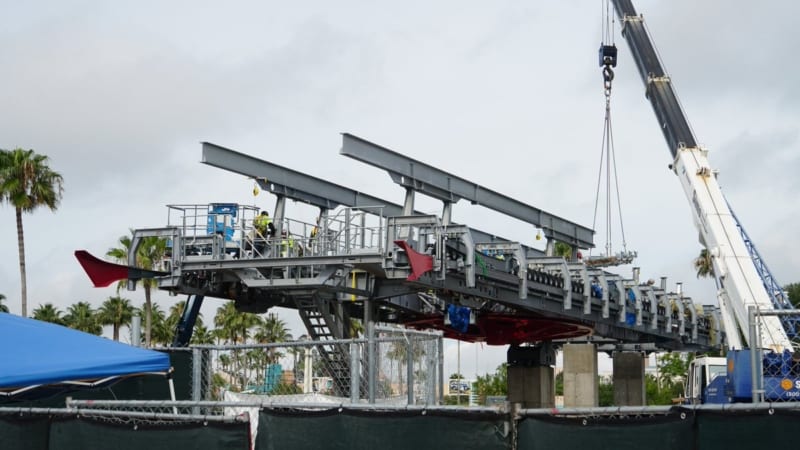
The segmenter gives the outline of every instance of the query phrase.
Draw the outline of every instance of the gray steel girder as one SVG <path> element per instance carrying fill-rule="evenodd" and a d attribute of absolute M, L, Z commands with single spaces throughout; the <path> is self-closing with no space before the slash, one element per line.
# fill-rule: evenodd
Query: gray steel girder
<path fill-rule="evenodd" d="M 326 209 L 330 209 L 340 206 L 353 207 L 371 213 L 388 217 L 404 215 L 402 206 L 334 183 L 263 160 L 208 142 L 202 142 L 202 163 L 256 179 L 262 188 L 277 195 Z M 497 235 L 469 227 L 473 242 L 487 243 L 492 242 L 508 242 L 509 240 Z M 543 255 L 542 251 L 523 246 L 528 255 L 535 256 Z M 425 214 L 415 210 L 415 214 Z"/>
<path fill-rule="evenodd" d="M 395 183 L 446 202 L 454 203 L 463 198 L 471 202 L 518 219 L 542 228 L 548 237 L 585 249 L 594 247 L 592 229 L 582 226 L 461 178 L 419 161 L 415 160 L 351 134 L 344 133 L 341 154 L 387 171 Z"/>

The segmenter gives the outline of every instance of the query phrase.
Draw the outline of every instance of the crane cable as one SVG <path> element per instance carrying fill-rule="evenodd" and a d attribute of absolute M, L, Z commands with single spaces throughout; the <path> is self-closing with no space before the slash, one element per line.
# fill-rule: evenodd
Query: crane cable
<path fill-rule="evenodd" d="M 614 76 L 613 67 L 616 67 L 617 50 L 613 42 L 613 34 L 614 24 L 613 15 L 610 10 L 610 0 L 605 0 L 604 20 L 602 29 L 603 37 L 599 52 L 599 63 L 602 68 L 603 81 L 605 100 L 605 111 L 604 128 L 601 149 L 601 153 L 596 192 L 593 224 L 592 228 L 595 228 L 600 197 L 600 185 L 603 174 L 604 158 L 606 171 L 606 257 L 612 257 L 612 243 L 611 230 L 612 226 L 611 213 L 611 171 L 613 166 L 614 185 L 616 193 L 622 239 L 623 253 L 627 253 L 627 248 L 622 217 L 622 213 L 618 179 L 614 149 L 613 136 L 611 121 L 611 93 Z"/>
<path fill-rule="evenodd" d="M 603 0 L 601 7 L 602 12 L 601 13 L 602 18 L 601 23 L 601 42 L 608 43 L 612 46 L 614 46 L 614 31 L 615 21 L 610 0 Z"/>

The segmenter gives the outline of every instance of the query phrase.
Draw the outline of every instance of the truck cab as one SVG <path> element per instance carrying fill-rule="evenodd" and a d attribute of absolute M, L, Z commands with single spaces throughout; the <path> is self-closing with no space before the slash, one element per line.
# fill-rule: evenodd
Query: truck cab
<path fill-rule="evenodd" d="M 722 357 L 699 356 L 690 362 L 686 381 L 684 397 L 684 402 L 688 404 L 719 403 L 728 403 L 729 401 L 725 392 L 727 375 L 727 359 Z"/>

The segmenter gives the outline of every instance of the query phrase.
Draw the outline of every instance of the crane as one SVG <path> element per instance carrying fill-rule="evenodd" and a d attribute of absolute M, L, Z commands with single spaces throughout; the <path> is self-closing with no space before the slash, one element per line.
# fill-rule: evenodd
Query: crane
<path fill-rule="evenodd" d="M 742 349 L 758 342 L 774 350 L 792 350 L 792 343 L 782 321 L 775 316 L 759 317 L 760 341 L 750 335 L 749 308 L 754 306 L 759 312 L 790 307 L 780 291 L 757 251 L 733 213 L 717 181 L 717 177 L 707 158 L 708 150 L 699 146 L 669 78 L 665 71 L 644 24 L 643 17 L 637 14 L 630 0 L 612 0 L 618 17 L 622 23 L 622 33 L 628 43 L 639 72 L 645 84 L 647 97 L 653 109 L 668 145 L 673 161 L 670 167 L 678 177 L 688 200 L 692 206 L 694 223 L 699 232 L 700 243 L 707 249 L 711 257 L 722 319 L 729 349 Z"/>

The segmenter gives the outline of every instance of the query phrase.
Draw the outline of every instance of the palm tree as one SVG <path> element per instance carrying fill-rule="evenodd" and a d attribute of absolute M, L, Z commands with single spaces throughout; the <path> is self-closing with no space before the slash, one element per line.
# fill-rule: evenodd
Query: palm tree
<path fill-rule="evenodd" d="M 4 305 L 3 302 L 5 299 L 6 298 L 5 295 L 1 294 L 0 295 L 0 312 L 8 313 L 9 311 L 7 305 Z"/>
<path fill-rule="evenodd" d="M 7 202 L 15 208 L 21 285 L 21 313 L 22 317 L 27 317 L 27 292 L 24 235 L 22 213 L 29 213 L 42 206 L 46 206 L 53 211 L 57 209 L 63 193 L 63 179 L 60 174 L 49 168 L 47 156 L 37 154 L 32 150 L 17 149 L 10 151 L 0 150 L 0 202 Z"/>
<path fill-rule="evenodd" d="M 214 336 L 213 332 L 203 325 L 198 317 L 198 321 L 195 326 L 190 343 L 195 345 L 212 344 L 214 343 Z"/>
<path fill-rule="evenodd" d="M 235 308 L 234 302 L 226 302 L 224 305 L 218 308 L 214 320 L 214 324 L 221 334 L 222 339 L 227 343 L 235 344 L 240 343 L 245 344 L 250 335 L 250 329 L 259 325 L 261 321 L 260 317 L 254 314 L 238 312 Z"/>
<path fill-rule="evenodd" d="M 166 314 L 156 302 L 151 305 L 152 327 L 152 338 L 151 343 L 163 346 L 170 346 L 174 337 L 174 327 L 170 327 L 168 321 Z M 142 306 L 146 308 L 146 303 Z"/>
<path fill-rule="evenodd" d="M 195 344 L 203 343 L 206 344 L 212 344 L 214 336 L 211 331 L 204 327 L 202 317 L 202 313 L 198 313 L 195 322 L 190 343 Z M 186 305 L 186 301 L 178 301 L 171 306 L 167 317 L 165 321 L 165 326 L 173 335 L 177 332 L 178 326 L 182 318 Z M 203 337 L 195 338 L 195 333 L 199 333 L 201 326 L 202 328 Z M 205 341 L 203 342 L 198 342 L 198 339 Z"/>
<path fill-rule="evenodd" d="M 136 254 L 136 266 L 143 269 L 152 270 L 157 262 L 159 262 L 165 256 L 167 245 L 167 239 L 158 237 L 146 237 L 142 239 Z M 145 324 L 145 346 L 149 347 L 151 343 L 153 319 L 151 311 L 152 307 L 151 296 L 151 291 L 153 287 L 157 287 L 157 282 L 150 278 L 141 279 L 145 295 L 145 306 L 144 310 Z M 128 258 L 132 243 L 131 236 L 121 236 L 119 240 L 120 247 L 109 249 L 105 256 L 114 258 L 115 260 L 124 264 L 128 264 Z M 123 280 L 118 284 L 117 289 L 118 293 L 125 281 Z"/>
<path fill-rule="evenodd" d="M 225 343 L 236 344 L 246 344 L 250 333 L 250 329 L 259 326 L 261 322 L 261 318 L 255 314 L 238 312 L 235 308 L 234 302 L 230 301 L 218 308 L 214 320 L 217 336 L 221 338 Z M 231 354 L 232 372 L 234 377 L 241 388 L 245 387 L 247 383 L 247 377 L 245 372 L 247 361 L 247 353 L 240 350 L 233 350 Z"/>
<path fill-rule="evenodd" d="M 701 251 L 699 256 L 693 260 L 693 264 L 697 274 L 697 278 L 704 277 L 715 277 L 711 254 L 704 247 Z"/>
<path fill-rule="evenodd" d="M 64 319 L 67 325 L 71 328 L 88 333 L 98 335 L 102 334 L 102 327 L 94 310 L 88 302 L 79 302 L 72 305 L 67 309 L 67 313 Z"/>
<path fill-rule="evenodd" d="M 62 325 L 66 325 L 62 312 L 51 303 L 47 303 L 39 306 L 32 311 L 32 317 L 37 320 Z"/>
<path fill-rule="evenodd" d="M 258 343 L 276 343 L 285 342 L 292 339 L 285 321 L 278 318 L 277 314 L 269 313 L 265 319 L 261 321 L 256 327 L 254 338 Z M 276 363 L 282 355 L 273 348 L 269 348 L 268 352 L 267 363 Z"/>
<path fill-rule="evenodd" d="M 126 299 L 119 296 L 109 297 L 101 306 L 97 312 L 99 321 L 103 325 L 113 325 L 113 339 L 119 342 L 119 330 L 122 325 L 130 325 L 133 315 L 134 309 L 129 299 Z"/>
<path fill-rule="evenodd" d="M 169 313 L 165 320 L 165 326 L 174 332 L 177 330 L 177 327 L 180 322 L 185 306 L 186 301 L 180 301 L 173 304 L 169 309 Z"/>

